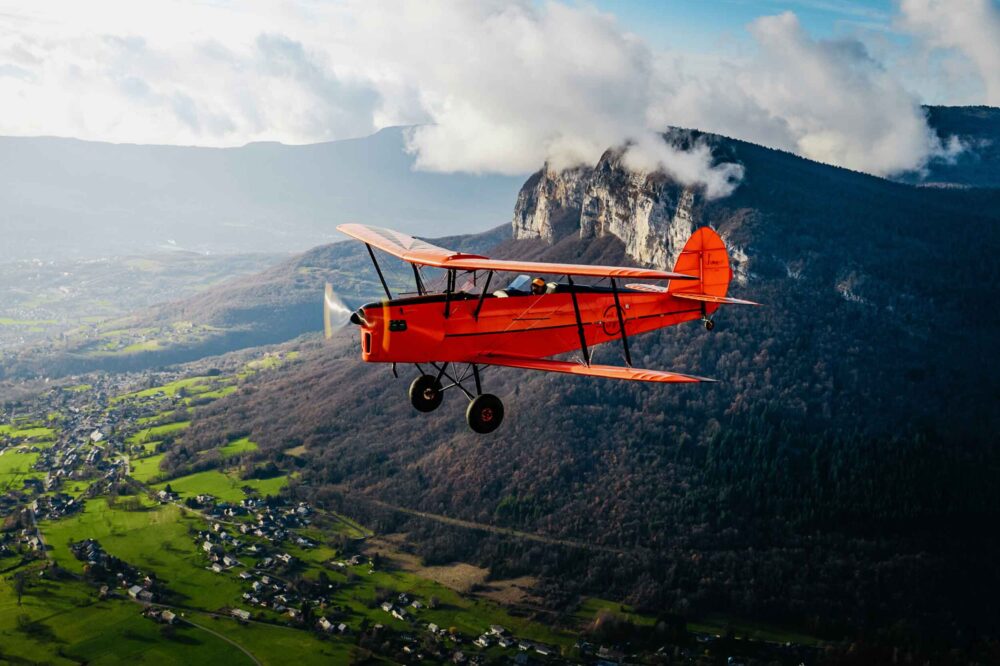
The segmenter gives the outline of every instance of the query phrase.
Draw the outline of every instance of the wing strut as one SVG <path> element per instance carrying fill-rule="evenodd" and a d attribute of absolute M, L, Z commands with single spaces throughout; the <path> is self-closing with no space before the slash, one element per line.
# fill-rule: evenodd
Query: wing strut
<path fill-rule="evenodd" d="M 392 300 L 392 296 L 388 286 L 370 244 L 364 243 L 367 249 L 384 290 L 389 300 Z"/>
<path fill-rule="evenodd" d="M 485 298 L 488 292 L 493 273 L 492 270 L 487 273 L 487 275 L 483 290 L 480 296 L 476 307 L 473 313 L 473 319 L 477 321 L 481 309 Z"/>
<path fill-rule="evenodd" d="M 590 357 L 588 348 L 586 342 L 582 319 L 573 281 L 571 275 L 567 275 L 577 326 L 579 336 L 583 355 L 583 359 L 586 366 L 590 366 Z"/>
<path fill-rule="evenodd" d="M 416 264 L 411 264 L 417 291 L 418 295 L 422 295 L 426 293 L 426 289 L 421 278 L 418 268 Z"/>
<path fill-rule="evenodd" d="M 451 295 L 455 288 L 456 278 L 456 270 L 447 270 L 447 278 L 445 294 L 445 299 L 444 316 L 446 319 L 450 317 L 450 307 Z"/>
<path fill-rule="evenodd" d="M 617 317 L 620 328 L 621 337 L 626 364 L 628 367 L 632 367 L 632 363 L 624 321 L 623 312 L 620 303 L 619 294 L 615 279 L 612 277 L 610 281 L 612 289 Z"/>

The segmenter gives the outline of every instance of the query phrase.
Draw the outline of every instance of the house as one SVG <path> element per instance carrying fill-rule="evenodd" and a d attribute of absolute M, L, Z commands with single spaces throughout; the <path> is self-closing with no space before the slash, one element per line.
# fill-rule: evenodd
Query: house
<path fill-rule="evenodd" d="M 381 606 L 382 610 L 386 612 L 390 612 L 393 610 L 393 606 L 391 602 L 386 601 L 381 604 Z"/>
<path fill-rule="evenodd" d="M 334 626 L 326 617 L 321 617 L 317 623 L 318 627 L 324 631 L 328 632 L 333 630 Z"/>
<path fill-rule="evenodd" d="M 223 564 L 228 567 L 232 567 L 238 565 L 239 563 L 237 560 L 228 555 L 223 557 Z"/>
<path fill-rule="evenodd" d="M 252 578 L 252 574 L 246 571 L 244 571 L 239 574 L 239 578 L 243 580 L 248 580 Z"/>
<path fill-rule="evenodd" d="M 497 636 L 503 636 L 506 632 L 505 628 L 499 625 L 494 624 L 490 626 L 490 633 Z"/>
<path fill-rule="evenodd" d="M 474 644 L 483 648 L 487 648 L 491 646 L 491 642 L 488 635 L 484 634 L 477 638 L 474 642 Z"/>
<path fill-rule="evenodd" d="M 515 645 L 515 641 L 507 636 L 501 636 L 498 640 L 498 645 L 504 648 L 508 648 Z"/>
<path fill-rule="evenodd" d="M 290 564 L 294 557 L 287 553 L 282 553 L 277 556 L 277 560 L 278 559 L 288 564 Z"/>
<path fill-rule="evenodd" d="M 219 564 L 214 562 L 211 566 L 211 570 L 215 573 L 220 573 L 223 571 L 223 567 Z"/>
<path fill-rule="evenodd" d="M 241 609 L 232 609 L 231 614 L 238 619 L 244 621 L 248 621 L 251 616 L 249 612 L 245 610 Z"/>
<path fill-rule="evenodd" d="M 172 611 L 168 610 L 164 610 L 160 615 L 161 621 L 167 624 L 174 624 L 176 620 L 176 615 Z"/>
<path fill-rule="evenodd" d="M 408 618 L 406 614 L 405 610 L 399 609 L 394 608 L 391 612 L 392 616 L 398 620 L 402 621 L 406 621 Z"/>
<path fill-rule="evenodd" d="M 138 585 L 132 585 L 128 590 L 128 594 L 132 599 L 137 599 L 139 594 L 144 591 L 142 587 Z"/>
<path fill-rule="evenodd" d="M 342 634 L 348 632 L 349 628 L 345 623 L 341 623 L 337 625 L 337 631 Z"/>
<path fill-rule="evenodd" d="M 439 626 L 434 623 L 429 623 L 427 626 L 428 630 L 433 634 L 437 634 L 439 631 Z"/>
<path fill-rule="evenodd" d="M 137 595 L 138 600 L 144 602 L 148 603 L 153 601 L 153 593 L 147 590 L 141 590 Z"/>
<path fill-rule="evenodd" d="M 410 604 L 412 608 L 416 609 L 420 610 L 419 609 L 423 608 L 423 604 L 418 600 L 415 600 Z"/>

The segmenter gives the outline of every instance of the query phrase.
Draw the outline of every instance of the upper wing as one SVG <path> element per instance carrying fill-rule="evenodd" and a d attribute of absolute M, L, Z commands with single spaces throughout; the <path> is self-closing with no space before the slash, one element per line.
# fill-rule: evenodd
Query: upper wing
<path fill-rule="evenodd" d="M 541 274 L 570 275 L 623 278 L 681 280 L 697 280 L 695 276 L 671 272 L 639 268 L 549 263 L 509 260 L 494 260 L 479 255 L 458 253 L 392 230 L 356 224 L 344 224 L 337 227 L 342 232 L 370 245 L 374 246 L 408 262 L 439 268 L 468 271 L 479 270 Z"/>
<path fill-rule="evenodd" d="M 476 358 L 477 363 L 564 373 L 626 380 L 669 383 L 715 382 L 716 380 L 689 375 L 654 370 L 602 365 L 593 365 L 587 366 L 574 363 L 545 359 L 540 359 L 498 354 L 483 354 Z"/>
<path fill-rule="evenodd" d="M 373 246 L 408 262 L 433 266 L 450 258 L 463 255 L 402 233 L 383 228 L 357 224 L 342 224 L 337 227 L 338 230 L 356 239 Z"/>

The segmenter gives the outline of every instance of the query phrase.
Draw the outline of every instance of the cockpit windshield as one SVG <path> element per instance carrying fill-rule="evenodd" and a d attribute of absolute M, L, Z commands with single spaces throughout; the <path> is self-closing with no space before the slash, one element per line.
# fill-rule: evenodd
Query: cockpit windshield
<path fill-rule="evenodd" d="M 514 291 L 529 292 L 531 287 L 531 276 L 522 274 L 512 280 L 506 289 L 508 291 Z"/>

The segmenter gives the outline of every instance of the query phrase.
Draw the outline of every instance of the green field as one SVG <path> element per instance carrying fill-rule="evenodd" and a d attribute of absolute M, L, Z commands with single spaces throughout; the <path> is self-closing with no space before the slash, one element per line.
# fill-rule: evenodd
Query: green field
<path fill-rule="evenodd" d="M 189 534 L 189 528 L 204 529 L 205 521 L 197 517 L 184 515 L 179 507 L 172 505 L 156 505 L 140 511 L 126 511 L 109 507 L 104 497 L 87 501 L 83 512 L 54 522 L 43 522 L 41 528 L 51 549 L 51 555 L 60 565 L 74 572 L 82 572 L 82 564 L 74 558 L 68 547 L 68 543 L 88 538 L 97 538 L 108 552 L 144 570 L 151 570 L 166 583 L 167 588 L 175 594 L 174 603 L 212 610 L 224 607 L 234 602 L 243 591 L 235 578 L 228 575 L 219 575 L 207 570 L 204 555 Z"/>
<path fill-rule="evenodd" d="M 176 422 L 145 428 L 130 436 L 125 441 L 132 445 L 161 440 L 167 435 L 174 435 L 190 426 L 191 421 L 180 421 Z"/>
<path fill-rule="evenodd" d="M 262 624 L 242 625 L 232 620 L 216 618 L 208 614 L 193 612 L 187 616 L 200 625 L 206 626 L 238 643 L 247 649 L 263 663 L 276 665 L 293 663 L 298 665 L 351 663 L 351 654 L 356 650 L 353 645 L 344 642 L 322 641 L 311 633 L 292 628 Z"/>
<path fill-rule="evenodd" d="M 249 664 L 250 660 L 219 638 L 193 627 L 178 628 L 174 639 L 165 639 L 154 622 L 141 617 L 139 606 L 123 599 L 98 601 L 94 589 L 82 582 L 73 580 L 48 581 L 32 575 L 19 607 L 10 576 L 0 577 L 0 663 L 105 664 L 167 664 L 218 663 Z"/>
<path fill-rule="evenodd" d="M 9 490 L 20 490 L 24 480 L 28 478 L 44 478 L 45 474 L 39 471 L 32 471 L 31 467 L 37 459 L 39 454 L 30 452 L 26 453 L 18 453 L 10 448 L 0 452 L 0 493 Z"/>
<path fill-rule="evenodd" d="M 235 457 L 242 453 L 257 450 L 259 446 L 254 442 L 250 441 L 247 436 L 233 441 L 226 445 L 218 449 L 223 458 Z"/>
<path fill-rule="evenodd" d="M 0 436 L 6 436 L 13 440 L 23 441 L 30 440 L 50 440 L 55 437 L 55 432 L 53 428 L 32 424 L 24 424 L 20 425 L 10 424 L 0 424 Z"/>
<path fill-rule="evenodd" d="M 145 483 L 157 476 L 161 474 L 159 466 L 165 454 L 159 454 L 143 458 L 135 459 L 130 459 L 131 476 L 141 482 Z"/>
<path fill-rule="evenodd" d="M 166 485 L 170 485 L 173 491 L 180 494 L 182 499 L 202 493 L 210 494 L 226 502 L 238 502 L 247 496 L 241 488 L 252 487 L 260 496 L 277 495 L 283 487 L 287 484 L 288 476 L 281 476 L 269 479 L 240 479 L 234 474 L 229 474 L 215 470 L 209 470 L 176 478 L 157 484 L 155 489 L 163 489 Z"/>
<path fill-rule="evenodd" d="M 213 377 L 196 376 L 181 379 L 159 386 L 121 395 L 112 399 L 112 403 L 127 400 L 140 400 L 157 396 L 174 397 L 182 389 L 191 394 L 196 394 L 211 390 L 214 384 L 218 382 L 219 378 Z"/>

